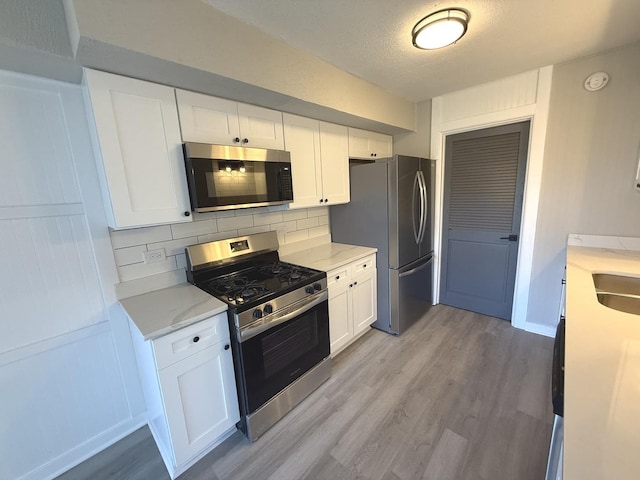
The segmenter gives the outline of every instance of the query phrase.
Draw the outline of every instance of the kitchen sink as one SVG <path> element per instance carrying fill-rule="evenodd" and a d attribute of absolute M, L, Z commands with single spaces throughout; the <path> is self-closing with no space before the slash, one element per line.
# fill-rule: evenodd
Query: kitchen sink
<path fill-rule="evenodd" d="M 640 277 L 633 277 L 609 274 L 593 274 L 594 285 L 598 293 L 608 293 L 620 295 L 631 295 L 640 296 Z"/>
<path fill-rule="evenodd" d="M 596 290 L 598 301 L 603 305 L 619 311 L 640 315 L 640 277 L 631 277 L 619 275 L 607 274 L 593 274 L 593 279 Z"/>
<path fill-rule="evenodd" d="M 599 302 L 605 306 L 620 311 L 640 315 L 640 297 L 598 293 L 597 296 Z"/>

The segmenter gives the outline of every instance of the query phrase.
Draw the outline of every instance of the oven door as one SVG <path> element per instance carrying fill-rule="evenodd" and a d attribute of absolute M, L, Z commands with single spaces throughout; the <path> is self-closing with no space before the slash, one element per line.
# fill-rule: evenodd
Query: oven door
<path fill-rule="evenodd" d="M 327 292 L 323 291 L 294 304 L 280 315 L 252 324 L 241 330 L 238 346 L 241 352 L 242 374 L 247 413 L 253 412 L 330 355 L 328 304 Z"/>

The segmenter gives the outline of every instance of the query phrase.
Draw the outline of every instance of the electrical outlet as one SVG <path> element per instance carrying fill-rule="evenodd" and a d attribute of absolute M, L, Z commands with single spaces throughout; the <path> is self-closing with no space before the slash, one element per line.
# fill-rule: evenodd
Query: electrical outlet
<path fill-rule="evenodd" d="M 161 249 L 157 249 L 143 252 L 144 264 L 148 264 L 160 262 L 166 259 L 166 256 L 164 248 L 159 248 Z"/>

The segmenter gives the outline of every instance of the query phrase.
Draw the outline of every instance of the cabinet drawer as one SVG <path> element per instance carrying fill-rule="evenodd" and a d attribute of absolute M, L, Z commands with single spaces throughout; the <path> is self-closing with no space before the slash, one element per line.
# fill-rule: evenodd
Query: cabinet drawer
<path fill-rule="evenodd" d="M 222 313 L 202 321 L 155 340 L 152 342 L 157 368 L 161 369 L 201 351 L 210 346 L 229 338 L 229 331 L 226 313 Z"/>
<path fill-rule="evenodd" d="M 348 282 L 350 277 L 349 272 L 349 264 L 327 272 L 327 285 L 328 287 L 334 284 L 340 284 Z"/>
<path fill-rule="evenodd" d="M 360 274 L 371 270 L 376 268 L 376 258 L 375 254 L 369 256 L 359 260 L 351 264 L 351 273 L 353 277 Z"/>

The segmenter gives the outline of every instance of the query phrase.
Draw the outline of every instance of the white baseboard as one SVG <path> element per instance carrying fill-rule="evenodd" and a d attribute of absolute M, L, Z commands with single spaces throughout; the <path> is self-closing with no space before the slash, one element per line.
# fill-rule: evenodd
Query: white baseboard
<path fill-rule="evenodd" d="M 537 324 L 528 322 L 525 322 L 523 328 L 526 331 L 548 337 L 554 338 L 556 333 L 556 327 L 554 326 Z"/>
<path fill-rule="evenodd" d="M 147 423 L 146 412 L 138 416 L 127 421 L 120 423 L 57 457 L 24 475 L 16 480 L 40 480 L 44 479 L 51 480 L 74 467 L 120 440 L 143 426 Z"/>

